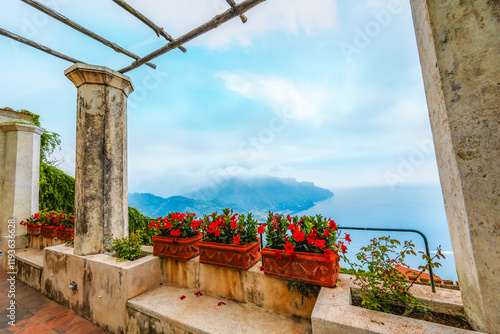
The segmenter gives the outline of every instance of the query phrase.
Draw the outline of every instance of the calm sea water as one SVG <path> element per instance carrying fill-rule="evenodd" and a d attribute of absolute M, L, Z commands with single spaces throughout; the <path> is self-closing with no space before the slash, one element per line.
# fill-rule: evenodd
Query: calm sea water
<path fill-rule="evenodd" d="M 311 209 L 297 213 L 296 215 L 306 215 L 321 214 L 326 217 L 334 219 L 339 226 L 414 229 L 424 232 L 429 242 L 432 257 L 440 244 L 447 259 L 439 261 L 443 267 L 434 269 L 434 273 L 444 279 L 457 280 L 455 264 L 440 185 L 416 185 L 414 186 L 403 186 L 393 189 L 385 186 L 359 188 L 333 189 L 334 197 L 318 203 Z M 348 256 L 351 261 L 355 261 L 355 255 L 361 247 L 368 244 L 371 238 L 389 235 L 401 241 L 412 240 L 415 245 L 415 250 L 425 250 L 424 243 L 422 237 L 415 233 L 360 231 L 348 231 L 344 231 L 350 234 L 352 241 L 348 249 Z M 416 269 L 418 265 L 425 264 L 420 256 L 405 259 L 407 264 Z"/>

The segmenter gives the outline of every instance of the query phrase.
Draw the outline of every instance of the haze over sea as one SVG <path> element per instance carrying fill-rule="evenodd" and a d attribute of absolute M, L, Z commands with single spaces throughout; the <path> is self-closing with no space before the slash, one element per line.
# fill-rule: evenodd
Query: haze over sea
<path fill-rule="evenodd" d="M 428 185 L 402 185 L 398 187 L 381 186 L 373 187 L 348 188 L 332 189 L 334 197 L 317 203 L 314 207 L 294 215 L 304 215 L 321 214 L 326 217 L 334 219 L 339 226 L 408 229 L 415 229 L 424 233 L 428 239 L 431 256 L 435 255 L 436 248 L 440 245 L 446 258 L 438 261 L 442 264 L 441 268 L 434 269 L 434 273 L 444 279 L 457 280 L 455 262 L 446 217 L 441 189 L 439 184 L 430 184 Z M 362 231 L 345 230 L 346 233 L 351 234 L 352 241 L 348 249 L 348 256 L 350 260 L 355 260 L 355 255 L 361 247 L 368 244 L 371 238 L 388 235 L 401 241 L 412 240 L 415 245 L 415 250 L 426 250 L 421 236 L 415 233 Z M 405 259 L 407 264 L 414 268 L 425 263 L 420 256 Z M 342 267 L 348 267 L 345 263 Z"/>

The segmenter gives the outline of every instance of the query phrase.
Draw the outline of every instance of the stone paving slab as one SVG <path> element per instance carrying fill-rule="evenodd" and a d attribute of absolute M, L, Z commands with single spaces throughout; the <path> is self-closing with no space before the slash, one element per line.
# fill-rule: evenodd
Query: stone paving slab
<path fill-rule="evenodd" d="M 131 319 L 128 327 L 129 333 L 163 332 L 168 333 L 248 333 L 299 334 L 312 333 L 311 323 L 307 320 L 288 317 L 267 311 L 249 304 L 207 295 L 195 296 L 196 290 L 166 286 L 160 286 L 128 301 L 127 305 Z M 220 302 L 226 303 L 219 306 Z M 184 299 L 179 298 L 186 295 Z"/>
<path fill-rule="evenodd" d="M 74 313 L 63 306 L 51 300 L 35 290 L 21 282 L 16 281 L 16 294 L 15 298 L 16 312 L 16 323 L 14 327 L 8 324 L 7 311 L 11 298 L 8 297 L 9 285 L 7 279 L 9 276 L 6 272 L 0 269 L 0 334 L 18 333 L 29 334 L 59 334 L 63 333 L 80 334 L 103 334 L 108 333 L 92 323 Z"/>

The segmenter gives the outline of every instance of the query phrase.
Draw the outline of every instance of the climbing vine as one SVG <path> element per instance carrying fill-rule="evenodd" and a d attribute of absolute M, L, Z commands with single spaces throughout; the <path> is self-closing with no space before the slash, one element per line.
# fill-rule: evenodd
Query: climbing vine
<path fill-rule="evenodd" d="M 60 134 L 48 131 L 43 131 L 45 132 L 41 135 L 40 144 L 40 160 L 42 163 L 46 163 L 50 165 L 57 165 L 58 161 L 53 155 L 54 151 L 59 148 L 61 143 Z M 33 125 L 41 127 L 40 116 L 29 111 L 24 109 L 16 111 L 31 117 L 31 122 Z M 17 123 L 25 123 L 23 122 L 14 122 Z"/>

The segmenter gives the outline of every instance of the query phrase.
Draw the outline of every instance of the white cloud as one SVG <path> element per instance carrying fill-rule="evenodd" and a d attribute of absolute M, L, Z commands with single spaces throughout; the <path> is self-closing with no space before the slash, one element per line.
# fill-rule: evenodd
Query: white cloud
<path fill-rule="evenodd" d="M 215 73 L 215 77 L 225 80 L 226 85 L 229 89 L 239 93 L 246 98 L 258 101 L 266 105 L 271 107 L 274 111 L 283 115 L 291 120 L 306 120 L 314 123 L 319 124 L 324 116 L 319 111 L 327 96 L 321 87 L 303 82 L 299 83 L 291 79 L 277 76 L 268 76 L 250 73 L 243 73 L 239 74 L 228 72 Z"/>
<path fill-rule="evenodd" d="M 302 29 L 309 35 L 313 35 L 319 32 L 333 30 L 337 25 L 337 7 L 336 0 L 269 0 L 258 5 L 246 13 L 249 22 L 243 24 L 237 17 L 217 28 L 217 34 L 208 33 L 194 40 L 190 45 L 204 46 L 213 49 L 225 47 L 235 43 L 241 46 L 248 46 L 252 44 L 252 39 L 262 36 L 271 32 L 282 32 L 295 33 Z M 134 0 L 129 3 L 142 12 L 160 26 L 164 27 L 172 36 L 177 37 L 184 34 L 211 19 L 216 15 L 226 11 L 229 7 L 225 0 L 216 0 L 212 1 L 200 0 L 179 1 L 175 0 L 160 0 L 144 1 Z"/>

